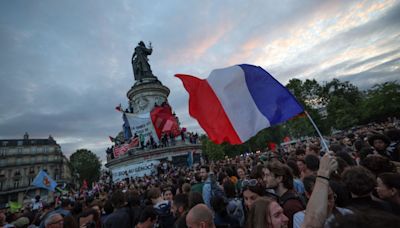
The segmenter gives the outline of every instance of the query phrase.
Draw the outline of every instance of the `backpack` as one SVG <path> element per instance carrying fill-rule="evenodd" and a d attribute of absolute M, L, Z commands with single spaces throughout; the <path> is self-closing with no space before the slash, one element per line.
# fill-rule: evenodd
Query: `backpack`
<path fill-rule="evenodd" d="M 300 202 L 304 209 L 305 207 L 306 209 L 306 203 L 304 198 L 300 196 L 296 193 L 291 191 L 288 191 L 280 197 L 279 202 L 279 204 L 283 207 L 284 204 L 289 200 L 296 200 Z"/>
<path fill-rule="evenodd" d="M 239 226 L 243 226 L 245 221 L 244 211 L 241 200 L 237 198 L 232 198 L 234 199 L 229 200 L 228 204 L 226 208 L 228 214 L 230 218 L 235 220 L 241 225 Z"/>
<path fill-rule="evenodd" d="M 211 189 L 211 199 L 215 197 L 220 197 L 224 199 L 225 200 L 226 200 L 225 191 L 224 193 L 223 189 L 218 186 L 216 182 L 212 182 L 210 183 Z"/>

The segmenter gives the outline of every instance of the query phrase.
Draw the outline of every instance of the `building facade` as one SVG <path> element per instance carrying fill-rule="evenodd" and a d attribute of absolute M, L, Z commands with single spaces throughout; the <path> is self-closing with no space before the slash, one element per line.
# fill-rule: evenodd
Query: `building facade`
<path fill-rule="evenodd" d="M 0 204 L 8 203 L 10 201 L 22 203 L 28 201 L 38 195 L 45 199 L 52 196 L 52 193 L 44 189 L 39 189 L 30 185 L 40 170 L 47 171 L 48 175 L 60 184 L 67 183 L 71 183 L 72 179 L 69 161 L 62 152 L 59 144 L 50 136 L 46 139 L 30 139 L 26 132 L 23 139 L 12 139 L 0 140 Z"/>

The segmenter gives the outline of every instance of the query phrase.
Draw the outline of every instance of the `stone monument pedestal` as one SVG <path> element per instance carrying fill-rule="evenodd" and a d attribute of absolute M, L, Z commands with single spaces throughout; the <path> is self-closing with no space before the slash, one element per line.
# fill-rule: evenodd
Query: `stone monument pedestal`
<path fill-rule="evenodd" d="M 140 83 L 135 83 L 127 93 L 127 96 L 129 100 L 129 106 L 133 109 L 133 113 L 137 114 L 148 113 L 153 109 L 155 104 L 160 106 L 163 102 L 167 102 L 167 99 L 170 92 L 169 88 L 161 84 L 161 82 L 157 80 L 158 81 L 150 81 L 148 82 L 144 81 Z"/>

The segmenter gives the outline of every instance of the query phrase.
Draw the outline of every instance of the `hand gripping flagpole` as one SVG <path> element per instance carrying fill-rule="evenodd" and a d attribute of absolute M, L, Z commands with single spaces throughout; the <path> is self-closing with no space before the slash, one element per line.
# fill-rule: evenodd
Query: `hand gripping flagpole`
<path fill-rule="evenodd" d="M 304 111 L 306 115 L 312 124 L 314 128 L 317 132 L 319 136 L 320 137 L 325 151 L 328 152 L 329 152 L 329 149 L 323 137 L 315 123 L 307 111 Z"/>

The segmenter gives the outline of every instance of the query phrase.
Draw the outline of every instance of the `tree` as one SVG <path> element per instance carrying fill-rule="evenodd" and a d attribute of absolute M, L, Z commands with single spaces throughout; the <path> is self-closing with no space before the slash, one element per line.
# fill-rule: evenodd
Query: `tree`
<path fill-rule="evenodd" d="M 71 155 L 70 160 L 73 170 L 75 173 L 79 173 L 79 180 L 82 184 L 83 180 L 87 180 L 89 185 L 90 184 L 98 180 L 100 176 L 101 163 L 98 157 L 93 153 L 89 150 L 85 149 L 80 149 Z"/>
<path fill-rule="evenodd" d="M 206 137 L 205 137 L 201 139 L 202 143 L 202 150 L 204 154 L 205 154 L 207 158 L 214 161 L 224 159 L 225 154 L 224 152 L 224 148 L 223 144 L 216 144 L 214 143 Z"/>
<path fill-rule="evenodd" d="M 356 86 L 347 81 L 343 82 L 337 79 L 332 80 L 324 85 L 322 90 L 322 94 L 323 100 L 327 102 L 326 106 L 328 115 L 328 122 L 330 126 L 336 129 L 344 129 L 355 125 L 359 123 L 360 118 L 361 114 L 361 110 L 360 106 L 362 101 L 362 94 Z"/>
<path fill-rule="evenodd" d="M 384 120 L 388 117 L 394 117 L 400 115 L 400 84 L 396 82 L 387 82 L 373 86 L 372 89 L 366 92 L 366 97 L 362 104 L 362 111 L 363 109 L 362 118 L 363 122 L 367 122 Z"/>

